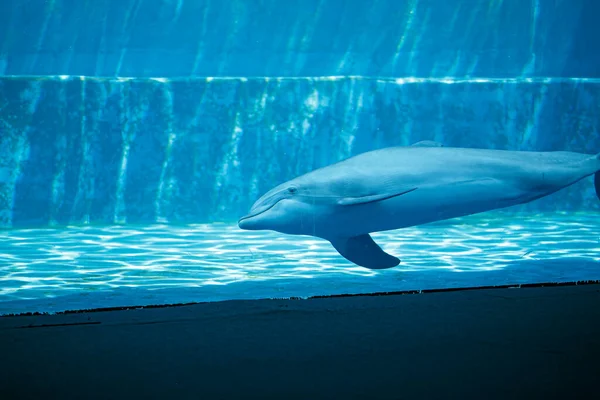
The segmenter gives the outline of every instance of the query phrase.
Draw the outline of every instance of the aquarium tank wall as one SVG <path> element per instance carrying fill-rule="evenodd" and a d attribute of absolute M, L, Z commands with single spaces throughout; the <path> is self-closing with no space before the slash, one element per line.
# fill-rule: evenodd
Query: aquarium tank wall
<path fill-rule="evenodd" d="M 12 313 L 246 298 L 286 297 L 587 280 L 600 279 L 599 204 L 591 177 L 529 204 L 455 220 L 372 234 L 383 249 L 402 258 L 400 266 L 383 271 L 362 268 L 341 257 L 328 242 L 314 237 L 287 235 L 271 231 L 242 231 L 236 224 L 258 198 L 273 187 L 302 174 L 367 151 L 429 140 L 451 147 L 529 151 L 571 151 L 593 155 L 600 152 L 600 29 L 596 21 L 600 4 L 592 0 L 378 0 L 372 1 L 334 0 L 33 0 L 1 2 L 0 11 L 0 313 Z"/>

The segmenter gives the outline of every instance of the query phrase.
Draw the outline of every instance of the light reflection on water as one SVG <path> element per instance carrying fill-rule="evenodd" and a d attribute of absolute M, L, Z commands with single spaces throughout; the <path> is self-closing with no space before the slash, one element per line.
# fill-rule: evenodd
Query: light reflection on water
<path fill-rule="evenodd" d="M 211 82 L 215 81 L 266 82 L 273 81 L 277 82 L 300 81 L 314 82 L 327 81 L 371 81 L 379 83 L 387 83 L 400 85 L 415 84 L 474 84 L 479 83 L 502 84 L 570 84 L 591 83 L 596 84 L 600 83 L 600 78 L 572 77 L 512 77 L 508 78 L 488 77 L 470 77 L 454 76 L 438 77 L 406 76 L 402 78 L 387 76 L 339 75 L 305 76 L 255 76 L 251 77 L 241 76 L 196 76 L 192 77 L 186 76 L 160 77 L 133 77 L 119 76 L 115 77 L 103 76 L 56 75 L 3 75 L 2 79 L 7 80 L 12 79 L 21 80 L 26 79 L 33 82 L 50 81 L 72 81 L 77 80 L 95 82 L 141 82 L 152 81 L 166 84 L 180 82 Z M 30 95 L 32 100 L 39 100 L 40 93 L 34 90 Z"/>
<path fill-rule="evenodd" d="M 397 268 L 373 272 L 350 263 L 337 254 L 328 242 L 310 237 L 289 236 L 271 232 L 244 232 L 231 224 L 211 224 L 180 226 L 155 225 L 143 226 L 73 227 L 63 229 L 29 229 L 0 231 L 0 313 L 54 310 L 241 298 L 282 297 L 507 284 L 600 279 L 600 235 L 597 212 L 508 216 L 504 214 L 454 220 L 454 224 L 446 223 L 373 234 L 374 239 L 387 251 L 402 258 L 402 262 Z"/>

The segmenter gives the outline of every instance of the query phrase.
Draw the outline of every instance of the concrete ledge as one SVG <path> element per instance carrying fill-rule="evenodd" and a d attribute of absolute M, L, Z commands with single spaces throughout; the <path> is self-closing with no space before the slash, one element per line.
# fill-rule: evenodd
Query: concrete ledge
<path fill-rule="evenodd" d="M 336 398 L 483 399 L 553 399 L 578 398 L 594 392 L 600 373 L 600 284 L 535 288 L 470 290 L 409 295 L 365 296 L 292 300 L 231 301 L 175 307 L 0 318 L 0 350 L 2 355 L 0 398 L 5 399 L 101 399 L 132 398 L 181 399 L 229 398 L 330 399 Z"/>

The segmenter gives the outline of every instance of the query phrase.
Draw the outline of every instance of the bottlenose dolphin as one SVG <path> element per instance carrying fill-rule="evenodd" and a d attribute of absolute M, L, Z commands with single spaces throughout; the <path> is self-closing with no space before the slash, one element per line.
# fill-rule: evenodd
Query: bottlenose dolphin
<path fill-rule="evenodd" d="M 367 152 L 305 174 L 273 188 L 256 201 L 248 214 L 238 221 L 239 228 L 249 230 L 272 230 L 287 234 L 313 236 L 328 240 L 341 255 L 355 264 L 372 269 L 384 269 L 396 266 L 401 262 L 398 258 L 386 253 L 374 242 L 369 233 L 404 228 L 483 212 L 525 203 L 541 198 L 573 184 L 593 174 L 596 193 L 600 199 L 600 156 L 569 152 L 534 152 L 445 147 L 435 142 L 425 141 L 410 146 L 386 148 Z"/>

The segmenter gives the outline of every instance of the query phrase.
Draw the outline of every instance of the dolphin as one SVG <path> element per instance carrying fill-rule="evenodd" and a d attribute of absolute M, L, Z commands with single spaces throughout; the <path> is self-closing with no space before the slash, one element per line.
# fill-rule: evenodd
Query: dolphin
<path fill-rule="evenodd" d="M 434 141 L 423 141 L 410 146 L 384 148 L 363 153 L 328 166 L 307 173 L 273 188 L 256 201 L 248 214 L 237 221 L 239 228 L 246 230 L 270 230 L 293 235 L 309 235 L 327 240 L 346 259 L 360 266 L 372 269 L 384 269 L 397 266 L 400 262 L 398 258 L 383 251 L 371 238 L 370 233 L 398 229 L 475 214 L 530 202 L 551 194 L 594 174 L 595 192 L 600 200 L 600 154 L 593 155 L 562 151 L 550 152 L 538 152 L 446 147 Z"/>

